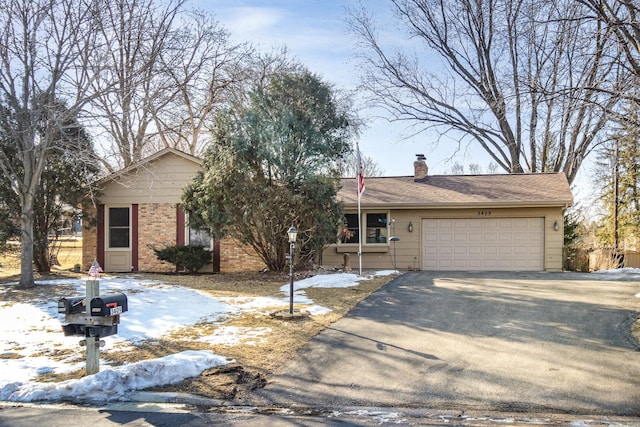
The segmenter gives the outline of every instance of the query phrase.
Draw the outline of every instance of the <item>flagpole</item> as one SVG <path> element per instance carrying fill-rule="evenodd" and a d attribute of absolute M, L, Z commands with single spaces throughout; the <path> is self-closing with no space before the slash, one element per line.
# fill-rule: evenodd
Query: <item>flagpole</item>
<path fill-rule="evenodd" d="M 358 214 L 358 253 L 359 271 L 359 275 L 362 276 L 362 228 L 361 205 L 361 196 L 364 189 L 364 175 L 363 166 L 360 154 L 358 141 L 356 141 L 356 151 L 357 171 L 356 182 L 357 192 Z"/>
<path fill-rule="evenodd" d="M 358 251 L 359 271 L 359 276 L 362 276 L 362 223 L 361 214 L 360 191 L 358 191 L 358 222 L 359 220 L 358 228 L 359 232 L 358 245 Z M 358 179 L 358 188 L 360 185 L 360 179 Z"/>

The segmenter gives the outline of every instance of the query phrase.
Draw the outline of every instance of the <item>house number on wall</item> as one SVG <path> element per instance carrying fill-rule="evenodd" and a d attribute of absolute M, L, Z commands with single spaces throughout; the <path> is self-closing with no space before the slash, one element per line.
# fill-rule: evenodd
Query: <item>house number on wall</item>
<path fill-rule="evenodd" d="M 479 210 L 477 214 L 479 216 L 489 216 L 491 215 L 491 211 L 489 210 Z"/>

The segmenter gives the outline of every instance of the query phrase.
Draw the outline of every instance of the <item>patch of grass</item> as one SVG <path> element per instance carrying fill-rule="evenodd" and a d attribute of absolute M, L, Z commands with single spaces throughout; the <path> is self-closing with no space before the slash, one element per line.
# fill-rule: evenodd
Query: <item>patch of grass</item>
<path fill-rule="evenodd" d="M 63 236 L 58 242 L 60 249 L 57 254 L 57 258 L 59 265 L 52 266 L 52 273 L 72 271 L 74 266 L 82 263 L 82 238 L 73 236 Z M 21 268 L 20 253 L 20 246 L 17 244 L 11 244 L 8 251 L 0 254 L 0 283 L 10 281 L 18 281 Z"/>
<path fill-rule="evenodd" d="M 0 354 L 0 359 L 11 360 L 24 358 L 25 357 L 19 354 L 20 353 L 12 352 L 6 352 L 8 353 L 4 353 Z"/>

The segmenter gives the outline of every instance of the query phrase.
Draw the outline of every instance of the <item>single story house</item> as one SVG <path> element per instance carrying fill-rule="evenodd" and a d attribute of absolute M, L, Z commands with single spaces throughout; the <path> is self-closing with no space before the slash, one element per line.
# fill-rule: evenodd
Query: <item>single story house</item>
<path fill-rule="evenodd" d="M 414 164 L 414 176 L 365 178 L 365 189 L 361 197 L 361 230 L 358 220 L 356 179 L 343 179 L 339 196 L 345 204 L 346 219 L 345 228 L 338 243 L 331 245 L 322 252 L 322 263 L 327 266 L 342 266 L 348 253 L 352 269 L 358 265 L 358 236 L 362 234 L 361 266 L 367 269 L 494 271 L 561 271 L 563 254 L 563 213 L 574 202 L 565 173 L 472 175 L 429 175 L 424 156 L 419 154 Z"/>
<path fill-rule="evenodd" d="M 214 242 L 208 233 L 190 227 L 187 216 L 180 206 L 183 190 L 201 168 L 202 160 L 178 150 L 166 148 L 101 180 L 98 184 L 100 194 L 94 206 L 84 206 L 83 255 L 82 267 L 86 272 L 96 258 L 105 272 L 149 271 L 164 272 L 174 271 L 175 266 L 158 260 L 151 247 L 192 244 L 198 244 L 211 248 L 213 261 L 205 269 L 210 272 L 255 271 L 264 268 L 264 264 L 254 253 L 230 239 Z"/>
<path fill-rule="evenodd" d="M 564 173 L 473 175 L 430 175 L 423 155 L 414 162 L 414 176 L 365 178 L 367 187 L 361 197 L 362 264 L 365 269 L 525 271 L 562 271 L 563 222 L 564 211 L 574 201 Z M 95 258 L 106 272 L 151 271 L 173 271 L 175 267 L 157 259 L 151 246 L 198 244 L 210 247 L 213 261 L 205 270 L 212 272 L 255 271 L 265 268 L 263 262 L 250 250 L 229 239 L 214 242 L 205 231 L 190 228 L 188 220 L 180 205 L 182 192 L 202 166 L 201 159 L 171 148 L 167 148 L 99 181 L 100 194 L 95 204 L 84 209 L 83 254 L 83 269 L 87 270 Z M 342 266 L 348 253 L 353 268 L 358 264 L 358 239 L 361 232 L 358 216 L 355 178 L 344 178 L 338 196 L 345 204 L 345 223 L 338 243 L 330 245 L 322 252 L 321 263 L 326 266 Z"/>

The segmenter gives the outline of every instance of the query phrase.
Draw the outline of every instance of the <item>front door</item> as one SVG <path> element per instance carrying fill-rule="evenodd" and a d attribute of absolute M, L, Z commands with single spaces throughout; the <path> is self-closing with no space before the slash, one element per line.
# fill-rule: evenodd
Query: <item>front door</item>
<path fill-rule="evenodd" d="M 132 250 L 131 237 L 132 235 L 131 206 L 125 206 L 123 207 L 107 207 L 105 214 L 105 265 L 104 270 L 108 272 L 128 272 L 132 270 Z"/>

